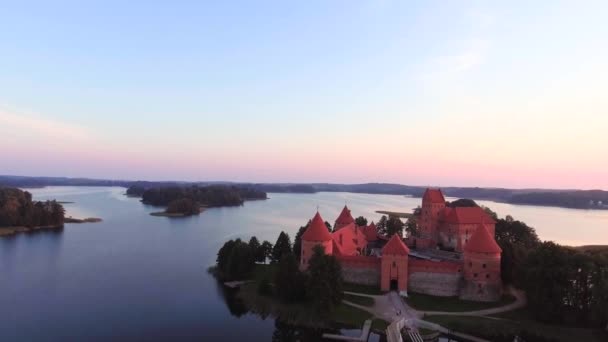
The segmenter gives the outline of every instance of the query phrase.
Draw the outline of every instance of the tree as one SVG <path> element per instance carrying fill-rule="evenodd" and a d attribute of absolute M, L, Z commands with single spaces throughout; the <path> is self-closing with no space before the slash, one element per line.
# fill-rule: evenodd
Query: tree
<path fill-rule="evenodd" d="M 200 204 L 193 200 L 189 198 L 181 198 L 172 201 L 167 205 L 166 212 L 169 213 L 178 213 L 186 215 L 194 215 L 200 213 Z"/>
<path fill-rule="evenodd" d="M 334 256 L 325 255 L 324 248 L 318 245 L 313 250 L 313 254 L 309 261 L 307 287 L 307 295 L 312 301 L 315 308 L 319 313 L 324 314 L 330 313 L 341 301 L 343 297 L 343 282 L 341 265 Z"/>
<path fill-rule="evenodd" d="M 395 234 L 402 235 L 405 224 L 396 216 L 391 216 L 388 218 L 384 215 L 383 215 L 377 225 L 378 234 L 383 236 L 390 237 Z"/>
<path fill-rule="evenodd" d="M 261 245 L 257 252 L 256 258 L 263 259 L 261 260 L 265 263 L 268 258 L 270 258 L 273 247 L 273 245 L 269 242 L 265 240 Z"/>
<path fill-rule="evenodd" d="M 450 202 L 447 203 L 447 206 L 450 207 L 454 208 L 459 207 L 476 207 L 478 206 L 476 202 L 474 200 L 470 199 L 460 199 Z"/>
<path fill-rule="evenodd" d="M 280 299 L 287 303 L 291 303 L 303 299 L 305 294 L 304 283 L 304 276 L 299 270 L 297 261 L 293 253 L 287 253 L 282 255 L 278 265 L 274 280 L 276 293 Z"/>
<path fill-rule="evenodd" d="M 301 253 L 301 242 L 302 236 L 308 227 L 310 223 L 310 222 L 305 226 L 300 227 L 295 237 L 293 245 L 293 253 L 297 260 L 300 261 Z"/>
<path fill-rule="evenodd" d="M 229 240 L 219 249 L 216 261 L 217 269 L 217 273 L 219 277 L 225 280 L 237 280 L 244 279 L 250 276 L 253 269 L 255 267 L 254 254 L 247 243 L 245 243 L 239 239 L 235 240 Z"/>
<path fill-rule="evenodd" d="M 231 251 L 228 261 L 225 276 L 227 280 L 240 280 L 249 278 L 255 266 L 254 255 L 247 243 L 237 240 Z"/>
<path fill-rule="evenodd" d="M 360 216 L 355 219 L 355 221 L 356 225 L 362 227 L 367 226 L 368 222 L 368 221 L 365 217 L 361 216 Z"/>
<path fill-rule="evenodd" d="M 252 236 L 250 239 L 248 244 L 251 250 L 254 254 L 254 261 L 257 262 L 262 262 L 264 261 L 264 257 L 261 250 L 261 246 L 256 236 Z"/>
<path fill-rule="evenodd" d="M 239 240 L 235 241 L 236 240 L 230 240 L 224 243 L 224 244 L 219 250 L 217 254 L 216 263 L 217 268 L 218 272 L 222 273 L 226 272 L 229 258 L 232 252 L 232 250 L 235 245 Z"/>
<path fill-rule="evenodd" d="M 292 253 L 292 248 L 290 239 L 288 234 L 282 231 L 281 232 L 272 250 L 271 257 L 271 263 L 277 263 L 281 259 L 282 255 Z"/>
<path fill-rule="evenodd" d="M 405 229 L 407 233 L 408 231 L 409 236 L 417 236 L 418 232 L 417 220 L 415 216 L 414 215 L 410 215 L 407 220 L 405 224 Z"/>
<path fill-rule="evenodd" d="M 530 252 L 540 244 L 540 240 L 533 228 L 520 221 L 514 220 L 510 215 L 503 219 L 498 219 L 495 227 L 495 234 L 496 240 L 502 250 L 501 267 L 501 274 L 503 282 L 507 284 L 512 283 L 518 284 L 518 274 L 524 261 Z"/>
<path fill-rule="evenodd" d="M 484 206 L 481 206 L 481 207 L 489 216 L 495 220 L 498 220 L 498 216 L 496 212 L 495 212 L 489 208 Z"/>

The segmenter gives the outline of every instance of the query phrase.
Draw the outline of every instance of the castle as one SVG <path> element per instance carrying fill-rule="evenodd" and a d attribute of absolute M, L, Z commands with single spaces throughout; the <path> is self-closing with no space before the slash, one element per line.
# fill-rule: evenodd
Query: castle
<path fill-rule="evenodd" d="M 367 226 L 358 226 L 346 205 L 335 222 L 333 233 L 329 232 L 321 215 L 317 212 L 302 236 L 300 267 L 304 271 L 316 245 L 322 246 L 326 254 L 335 256 L 342 265 L 344 281 L 366 285 L 379 286 L 382 291 L 397 290 L 406 296 L 408 291 L 439 296 L 458 296 L 463 300 L 486 301 L 497 301 L 502 293 L 502 287 L 500 270 L 501 250 L 494 238 L 495 222 L 481 207 L 448 207 L 440 189 L 427 189 L 424 194 L 421 208 L 413 213 L 417 223 L 418 232 L 404 239 L 396 234 L 389 238 L 379 235 L 373 222 Z"/>

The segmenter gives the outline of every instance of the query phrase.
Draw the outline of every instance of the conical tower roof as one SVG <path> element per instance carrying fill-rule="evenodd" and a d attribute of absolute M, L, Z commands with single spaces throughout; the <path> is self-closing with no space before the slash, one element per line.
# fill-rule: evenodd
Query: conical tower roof
<path fill-rule="evenodd" d="M 342 225 L 346 225 L 355 222 L 354 218 L 352 216 L 350 211 L 346 205 L 345 205 L 340 214 L 336 220 L 336 224 Z"/>
<path fill-rule="evenodd" d="M 490 234 L 486 227 L 482 224 L 480 224 L 467 243 L 464 248 L 464 252 L 477 253 L 501 253 L 502 251 L 496 242 L 494 238 Z"/>
<path fill-rule="evenodd" d="M 328 241 L 332 239 L 332 238 L 324 221 L 318 211 L 311 221 L 308 227 L 302 236 L 302 240 L 309 241 Z"/>

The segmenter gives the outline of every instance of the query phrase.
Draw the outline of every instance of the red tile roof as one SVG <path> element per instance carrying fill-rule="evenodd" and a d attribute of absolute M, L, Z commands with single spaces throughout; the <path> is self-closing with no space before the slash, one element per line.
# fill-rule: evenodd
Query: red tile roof
<path fill-rule="evenodd" d="M 332 239 L 331 235 L 328 230 L 328 229 L 318 211 L 311 221 L 308 227 L 302 236 L 302 240 L 311 241 L 329 241 Z"/>
<path fill-rule="evenodd" d="M 334 241 L 340 246 L 341 254 L 344 255 L 357 255 L 363 248 L 367 246 L 367 241 L 361 229 L 352 223 L 336 231 L 331 234 Z"/>
<path fill-rule="evenodd" d="M 342 211 L 338 217 L 335 222 L 340 225 L 344 225 L 349 224 L 355 222 L 355 221 L 350 212 L 350 211 L 346 205 L 345 205 Z"/>
<path fill-rule="evenodd" d="M 400 237 L 396 234 L 390 238 L 387 244 L 383 247 L 382 252 L 383 255 L 408 255 L 410 251 L 408 247 L 404 243 Z"/>
<path fill-rule="evenodd" d="M 467 243 L 464 248 L 465 252 L 482 253 L 501 253 L 502 251 L 496 242 L 494 238 L 490 234 L 486 227 L 482 224 L 480 224 Z"/>
<path fill-rule="evenodd" d="M 436 203 L 445 203 L 445 199 L 440 189 L 435 189 L 427 188 L 423 196 L 423 202 Z"/>
<path fill-rule="evenodd" d="M 363 231 L 367 241 L 374 241 L 378 240 L 377 228 L 374 222 L 371 223 L 371 224 L 363 228 Z"/>
<path fill-rule="evenodd" d="M 480 207 L 458 207 L 454 208 L 445 208 L 442 213 L 438 216 L 448 223 L 463 224 L 481 224 L 479 223 L 495 224 L 496 222 Z"/>

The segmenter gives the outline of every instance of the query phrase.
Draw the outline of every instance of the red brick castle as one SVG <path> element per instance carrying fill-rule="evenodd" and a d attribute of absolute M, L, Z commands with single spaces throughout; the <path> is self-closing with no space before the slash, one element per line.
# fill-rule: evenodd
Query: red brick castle
<path fill-rule="evenodd" d="M 421 208 L 414 213 L 418 226 L 418 233 L 405 239 L 395 234 L 389 239 L 378 234 L 373 222 L 367 226 L 358 226 L 346 205 L 335 222 L 333 234 L 329 232 L 320 214 L 316 213 L 302 237 L 301 259 L 300 268 L 304 270 L 308 267 L 308 261 L 315 245 L 321 245 L 327 254 L 336 256 L 342 265 L 345 282 L 379 286 L 383 291 L 398 290 L 405 295 L 409 291 L 440 296 L 458 296 L 462 299 L 480 301 L 494 301 L 500 298 L 502 291 L 500 272 L 501 250 L 494 238 L 495 222 L 481 207 L 448 207 L 440 189 L 427 189 L 423 196 Z"/>

